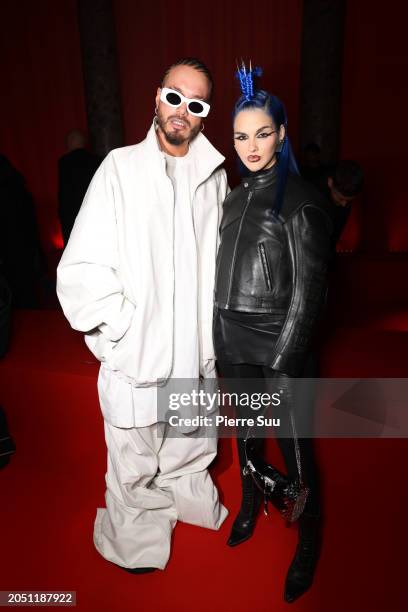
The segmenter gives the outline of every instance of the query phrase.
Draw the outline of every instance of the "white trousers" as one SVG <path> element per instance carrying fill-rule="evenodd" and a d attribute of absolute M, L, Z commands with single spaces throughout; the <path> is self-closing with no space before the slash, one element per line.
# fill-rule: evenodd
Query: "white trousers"
<path fill-rule="evenodd" d="M 149 426 L 126 429 L 115 427 L 105 421 L 105 435 L 108 453 L 108 465 L 106 477 L 106 509 L 98 508 L 94 528 L 94 542 L 97 549 L 104 558 L 121 566 L 130 568 L 143 567 L 153 567 L 164 569 L 169 558 L 172 530 L 178 520 L 195 525 L 217 530 L 228 515 L 228 511 L 219 501 L 218 492 L 207 469 L 216 454 L 217 440 L 213 438 L 193 438 L 188 436 L 173 438 L 164 436 L 167 425 L 159 422 Z"/>

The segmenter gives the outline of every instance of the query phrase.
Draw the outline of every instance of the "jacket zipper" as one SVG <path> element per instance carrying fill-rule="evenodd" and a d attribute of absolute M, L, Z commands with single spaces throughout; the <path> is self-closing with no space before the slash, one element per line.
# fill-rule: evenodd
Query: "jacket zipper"
<path fill-rule="evenodd" d="M 270 291 L 272 290 L 271 277 L 268 259 L 267 258 L 264 244 L 261 242 L 258 246 L 259 251 L 264 274 L 265 281 L 267 286 L 267 290 Z"/>
<path fill-rule="evenodd" d="M 224 308 L 229 310 L 229 304 L 231 295 L 232 285 L 233 276 L 236 258 L 238 244 L 244 218 L 248 208 L 253 195 L 253 190 L 248 193 L 247 201 L 242 214 L 238 229 L 235 243 L 230 271 L 230 275 L 229 280 L 227 298 L 227 302 Z"/>

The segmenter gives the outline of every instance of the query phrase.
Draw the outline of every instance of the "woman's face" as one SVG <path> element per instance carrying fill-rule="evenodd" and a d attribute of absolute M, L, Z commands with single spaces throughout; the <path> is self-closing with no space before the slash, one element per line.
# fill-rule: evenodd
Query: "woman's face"
<path fill-rule="evenodd" d="M 276 161 L 276 151 L 285 134 L 283 125 L 278 130 L 274 124 L 272 119 L 263 109 L 247 109 L 239 112 L 236 116 L 234 122 L 234 144 L 236 151 L 242 162 L 248 169 L 254 172 L 272 167 Z"/>

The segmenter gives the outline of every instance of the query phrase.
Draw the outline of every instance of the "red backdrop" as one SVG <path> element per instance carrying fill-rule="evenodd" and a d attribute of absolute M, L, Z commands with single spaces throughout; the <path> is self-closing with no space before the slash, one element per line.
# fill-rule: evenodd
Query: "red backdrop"
<path fill-rule="evenodd" d="M 216 84 L 213 110 L 206 123 L 206 133 L 227 158 L 232 184 L 235 159 L 232 147 L 230 113 L 237 94 L 233 73 L 236 58 L 244 57 L 262 65 L 265 71 L 264 86 L 281 96 L 286 105 L 290 121 L 289 130 L 293 143 L 297 148 L 302 0 L 259 0 L 255 5 L 242 1 L 208 2 L 202 10 L 192 1 L 181 0 L 176 4 L 159 0 L 150 4 L 124 0 L 114 0 L 126 144 L 142 139 L 152 119 L 154 110 L 154 95 L 164 68 L 177 57 L 192 54 L 203 58 L 213 72 Z M 74 127 L 84 128 L 86 123 L 76 6 L 76 0 L 49 0 L 10 2 L 2 2 L 3 33 L 0 42 L 0 69 L 2 77 L 0 148 L 24 175 L 35 198 L 43 245 L 49 251 L 59 243 L 59 227 L 56 214 L 57 160 L 64 150 L 64 134 Z M 403 128 L 408 100 L 405 37 L 405 10 L 400 3 L 390 11 L 384 11 L 383 3 L 366 1 L 348 2 L 346 22 L 342 125 L 342 157 L 351 157 L 361 162 L 366 172 L 366 189 L 362 203 L 364 216 L 363 227 L 372 249 L 408 250 L 408 215 L 406 201 Z M 361 226 L 357 221 L 358 209 L 342 244 L 343 248 L 351 248 L 359 242 Z"/>
<path fill-rule="evenodd" d="M 362 204 L 364 211 L 365 236 L 369 247 L 374 250 L 408 251 L 408 192 L 406 177 L 406 118 L 408 102 L 408 56 L 406 42 L 406 26 L 408 14 L 406 3 L 391 3 L 387 8 L 384 2 L 361 0 L 357 2 L 348 1 L 346 20 L 342 107 L 342 157 L 355 159 L 361 162 L 366 174 L 365 190 Z"/>

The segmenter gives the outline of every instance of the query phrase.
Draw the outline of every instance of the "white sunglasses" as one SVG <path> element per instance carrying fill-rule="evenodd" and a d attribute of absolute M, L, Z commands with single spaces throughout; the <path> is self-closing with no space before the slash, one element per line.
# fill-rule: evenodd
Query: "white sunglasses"
<path fill-rule="evenodd" d="M 203 117 L 207 116 L 210 110 L 210 104 L 201 100 L 197 99 L 193 99 L 187 98 L 177 91 L 169 88 L 165 87 L 161 89 L 160 100 L 165 103 L 173 107 L 177 108 L 184 102 L 186 103 L 187 107 L 189 113 L 195 116 Z"/>

